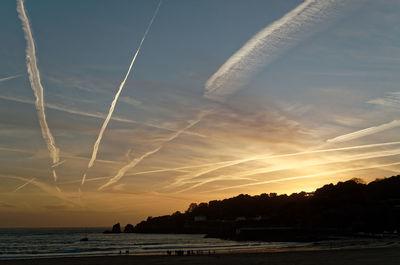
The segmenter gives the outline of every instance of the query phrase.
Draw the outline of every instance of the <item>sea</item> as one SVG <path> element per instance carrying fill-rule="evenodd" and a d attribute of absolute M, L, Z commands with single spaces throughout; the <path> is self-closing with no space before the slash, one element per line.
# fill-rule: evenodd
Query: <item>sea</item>
<path fill-rule="evenodd" d="M 211 238 L 204 238 L 204 235 L 196 234 L 140 234 L 132 233 L 110 234 L 104 234 L 103 232 L 106 228 L 14 228 L 0 229 L 0 259 L 40 258 L 47 257 L 85 256 L 98 255 L 155 254 L 166 254 L 168 250 L 173 253 L 178 250 L 191 251 L 202 254 L 245 250 L 294 248 L 307 246 L 307 243 L 285 242 L 265 242 L 251 241 L 241 242 Z M 80 240 L 87 237 L 87 241 Z"/>

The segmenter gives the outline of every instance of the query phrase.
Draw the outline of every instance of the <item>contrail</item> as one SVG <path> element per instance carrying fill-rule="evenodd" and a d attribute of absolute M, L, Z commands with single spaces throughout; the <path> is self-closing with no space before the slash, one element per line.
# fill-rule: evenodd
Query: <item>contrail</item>
<path fill-rule="evenodd" d="M 42 136 L 46 144 L 51 156 L 53 164 L 59 163 L 59 149 L 55 146 L 55 141 L 51 133 L 47 123 L 45 112 L 43 87 L 42 87 L 39 70 L 37 66 L 37 62 L 35 46 L 34 40 L 32 34 L 30 23 L 25 11 L 24 4 L 24 0 L 17 0 L 17 8 L 18 16 L 21 21 L 24 34 L 27 43 L 26 50 L 26 61 L 27 69 L 32 90 L 33 90 L 35 98 L 35 106 L 37 113 L 41 130 Z M 55 170 L 52 170 L 54 181 L 57 181 L 57 176 Z"/>
<path fill-rule="evenodd" d="M 294 180 L 308 178 L 312 178 L 321 176 L 334 174 L 347 172 L 352 171 L 356 171 L 368 169 L 387 167 L 396 165 L 400 165 L 400 162 L 394 162 L 396 163 L 384 164 L 376 165 L 361 167 L 356 167 L 343 169 L 320 173 L 294 177 L 290 177 L 277 179 L 258 182 L 239 185 L 222 188 L 213 190 L 206 192 L 212 192 L 237 188 L 266 184 Z"/>
<path fill-rule="evenodd" d="M 211 167 L 201 170 L 198 172 L 186 174 L 182 176 L 178 179 L 168 185 L 167 184 L 164 188 L 169 189 L 167 188 L 178 186 L 183 183 L 183 184 L 187 181 L 204 175 L 222 168 L 228 167 L 239 164 L 247 161 L 244 158 L 243 160 L 227 162 L 220 164 L 220 163 L 212 165 Z"/>
<path fill-rule="evenodd" d="M 32 151 L 30 151 L 22 149 L 13 148 L 5 147 L 1 147 L 0 145 L 0 151 L 15 152 L 19 153 L 34 154 L 34 152 Z"/>
<path fill-rule="evenodd" d="M 137 172 L 126 176 L 130 176 L 144 174 L 158 173 L 172 171 L 177 171 L 196 168 L 217 165 L 228 165 L 232 162 L 236 162 L 235 166 L 238 163 L 243 163 L 249 161 L 266 159 L 267 158 L 271 158 L 271 154 L 263 154 L 265 155 L 255 156 L 251 158 L 254 160 L 241 159 L 225 161 L 210 163 L 195 165 L 191 166 L 187 166 L 172 168 L 160 169 L 147 171 Z M 301 155 L 308 154 L 308 152 L 323 152 L 342 151 L 358 149 L 371 148 L 385 146 L 396 145 L 400 144 L 400 140 L 399 142 L 392 142 L 372 144 L 364 145 L 354 146 L 339 148 L 319 150 L 310 151 L 306 152 L 301 152 L 289 154 L 282 154 L 286 156 Z"/>
<path fill-rule="evenodd" d="M 88 178 L 84 181 L 86 182 L 84 183 L 89 182 L 97 181 L 107 179 L 110 177 L 97 177 L 95 178 Z M 73 180 L 61 182 L 58 183 L 61 185 L 76 183 L 81 183 L 81 179 L 77 180 Z M 78 187 L 78 190 L 80 190 L 80 187 Z"/>
<path fill-rule="evenodd" d="M 393 120 L 391 122 L 376 126 L 371 127 L 351 133 L 343 135 L 330 139 L 327 140 L 328 143 L 337 143 L 344 142 L 352 140 L 366 136 L 373 134 L 374 134 L 387 130 L 398 127 L 400 126 L 400 120 Z"/>
<path fill-rule="evenodd" d="M 82 116 L 90 117 L 98 119 L 105 119 L 106 115 L 99 113 L 94 113 L 82 111 L 78 109 L 74 109 L 67 107 L 59 105 L 45 103 L 46 108 L 71 114 Z M 140 123 L 134 120 L 114 116 L 110 119 L 120 122 L 134 124 L 138 124 L 157 129 L 164 130 L 172 132 L 177 132 L 174 129 L 161 126 L 155 124 L 145 123 Z M 0 99 L 2 99 L 21 103 L 30 104 L 35 104 L 33 100 L 21 98 L 0 95 Z M 199 137 L 206 138 L 206 136 L 199 133 L 189 131 L 184 134 L 194 135 Z"/>
<path fill-rule="evenodd" d="M 187 174 L 177 179 L 173 182 L 166 187 L 174 187 L 181 184 L 183 182 L 189 180 L 193 178 L 197 178 L 204 175 L 215 171 L 221 169 L 253 161 L 268 159 L 291 157 L 303 155 L 323 153 L 340 151 L 353 150 L 365 148 L 371 148 L 375 147 L 384 146 L 395 145 L 400 144 L 400 142 L 390 142 L 388 143 L 383 143 L 355 146 L 336 148 L 319 150 L 315 150 L 284 154 L 273 155 L 269 154 L 263 155 L 258 155 L 247 158 L 229 161 L 222 162 L 218 162 L 218 163 L 215 167 L 211 167 L 197 173 Z"/>
<path fill-rule="evenodd" d="M 90 169 L 93 165 L 96 158 L 99 146 L 104 132 L 109 122 L 112 115 L 118 99 L 121 92 L 130 73 L 138 54 L 139 53 L 145 39 L 157 14 L 162 2 L 162 0 L 160 0 L 160 1 L 146 30 L 142 38 L 138 48 L 135 54 L 134 55 L 125 77 L 121 83 L 117 92 L 112 102 L 110 107 L 109 112 L 102 126 L 97 139 L 94 145 L 93 150 L 92 156 L 89 162 L 87 170 L 88 169 Z M 85 172 L 82 179 L 82 185 L 84 184 L 86 176 L 86 172 Z"/>
<path fill-rule="evenodd" d="M 35 180 L 35 177 L 31 179 L 18 187 L 13 191 L 16 192 L 24 187 L 30 183 Z"/>
<path fill-rule="evenodd" d="M 66 161 L 67 160 L 62 160 L 64 161 L 61 161 L 57 163 L 52 165 L 52 166 L 50 167 L 55 168 L 65 163 Z"/>
<path fill-rule="evenodd" d="M 4 78 L 0 78 L 0 82 L 3 82 L 9 80 L 14 79 L 22 75 L 12 75 L 14 76 L 9 76 Z"/>
<path fill-rule="evenodd" d="M 134 167 L 139 163 L 145 158 L 157 152 L 161 149 L 161 146 L 157 148 L 152 150 L 137 158 L 132 160 L 131 162 L 123 167 L 118 171 L 117 175 L 110 179 L 109 180 L 106 184 L 102 185 L 98 190 L 101 190 L 115 183 L 121 179 L 128 170 Z"/>
<path fill-rule="evenodd" d="M 163 146 L 167 143 L 172 141 L 178 137 L 187 130 L 189 129 L 201 121 L 203 117 L 208 114 L 201 114 L 198 120 L 192 121 L 186 126 L 182 129 L 177 132 L 170 137 L 158 147 L 146 153 L 138 158 L 134 159 L 128 164 L 123 167 L 118 171 L 117 175 L 113 177 L 105 184 L 101 186 L 98 190 L 101 190 L 115 183 L 121 179 L 125 174 L 127 171 L 133 168 L 144 159 L 149 156 L 156 153 L 163 148 Z"/>
<path fill-rule="evenodd" d="M 46 108 L 51 109 L 58 111 L 64 112 L 81 116 L 91 117 L 93 118 L 102 119 L 106 118 L 106 115 L 99 113 L 92 113 L 83 111 L 76 109 L 68 108 L 64 106 L 46 103 L 45 106 Z M 36 103 L 32 100 L 23 98 L 19 98 L 10 96 L 6 96 L 0 95 L 0 99 L 2 99 L 21 103 L 28 104 L 34 104 Z M 127 123 L 136 124 L 137 122 L 133 120 L 116 117 L 112 117 L 113 120 Z"/>
<path fill-rule="evenodd" d="M 58 191 L 52 187 L 42 182 L 38 181 L 34 179 L 29 179 L 25 177 L 13 175 L 3 174 L 0 173 L 0 177 L 4 178 L 22 180 L 20 181 L 29 182 L 43 191 L 51 195 L 60 199 L 71 203 L 77 206 L 83 206 L 68 197 L 63 193 Z"/>
<path fill-rule="evenodd" d="M 208 179 L 200 181 L 200 180 L 194 181 L 198 183 L 175 192 L 176 193 L 180 193 L 188 191 L 205 184 L 219 180 L 224 180 L 228 179 L 233 180 L 246 179 L 246 177 L 255 175 L 260 174 L 268 174 L 270 173 L 294 169 L 308 167 L 320 166 L 338 163 L 344 163 L 352 161 L 366 160 L 374 158 L 380 158 L 400 155 L 400 149 L 394 149 L 396 150 L 391 150 L 372 152 L 364 154 L 350 155 L 340 159 L 333 160 L 321 162 L 311 163 L 305 163 L 301 165 L 293 165 L 285 166 L 262 168 L 258 168 L 254 170 L 249 171 L 241 172 L 237 174 L 227 176 L 223 175 L 208 178 Z M 187 181 L 183 184 L 191 183 Z"/>
<path fill-rule="evenodd" d="M 20 149 L 14 148 L 4 147 L 0 146 L 0 151 L 13 152 L 29 154 L 34 154 L 37 152 L 33 151 Z M 67 153 L 63 153 L 63 157 L 74 160 L 86 160 L 87 162 L 87 157 L 82 157 L 74 155 Z M 123 163 L 119 161 L 103 160 L 97 160 L 98 162 L 103 163 L 110 164 L 114 164 L 119 165 Z M 63 164 L 66 161 L 62 161 Z"/>
<path fill-rule="evenodd" d="M 257 33 L 248 41 L 221 66 L 208 80 L 205 85 L 205 97 L 219 101 L 223 101 L 228 96 L 238 90 L 255 74 L 278 58 L 280 54 L 294 46 L 304 39 L 321 30 L 321 25 L 326 25 L 328 20 L 333 20 L 338 10 L 349 9 L 349 4 L 354 4 L 356 1 L 334 0 L 307 0 L 274 22 Z"/>

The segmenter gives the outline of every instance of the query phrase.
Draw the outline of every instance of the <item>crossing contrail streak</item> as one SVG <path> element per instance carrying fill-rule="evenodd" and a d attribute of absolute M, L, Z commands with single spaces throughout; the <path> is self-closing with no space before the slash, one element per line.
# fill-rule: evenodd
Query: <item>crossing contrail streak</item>
<path fill-rule="evenodd" d="M 149 156 L 154 154 L 161 150 L 165 144 L 172 141 L 178 137 L 187 130 L 189 129 L 201 121 L 203 117 L 208 114 L 201 114 L 198 120 L 192 121 L 186 126 L 171 136 L 158 147 L 146 153 L 138 158 L 133 159 L 132 161 L 120 169 L 117 174 L 113 177 L 105 184 L 101 186 L 98 190 L 101 190 L 115 183 L 121 179 L 125 174 L 127 171 L 133 168 L 138 164 L 144 159 Z"/>
<path fill-rule="evenodd" d="M 160 169 L 147 171 L 138 172 L 127 175 L 130 176 L 144 174 L 158 173 L 172 171 L 177 171 L 190 169 L 211 166 L 218 165 L 225 166 L 229 166 L 233 162 L 237 162 L 232 165 L 237 165 L 237 163 L 243 163 L 250 161 L 260 160 L 268 158 L 274 158 L 274 155 L 265 154 L 265 155 L 256 156 L 252 157 L 252 160 L 246 159 L 241 159 L 225 161 L 210 163 L 196 165 L 171 168 Z M 400 144 L 400 142 L 388 142 L 386 143 L 382 143 L 363 145 L 338 148 L 319 150 L 289 154 L 282 154 L 285 156 L 300 155 L 304 155 L 310 152 L 323 152 L 342 151 L 359 149 L 370 148 L 385 146 L 396 145 Z"/>
<path fill-rule="evenodd" d="M 99 113 L 92 113 L 84 111 L 77 109 L 72 109 L 72 108 L 60 105 L 50 104 L 46 103 L 45 106 L 46 108 L 68 113 L 76 115 L 90 117 L 98 119 L 105 119 L 106 115 Z M 117 121 L 125 123 L 135 124 L 142 125 L 148 127 L 172 132 L 176 132 L 176 130 L 171 128 L 166 127 L 155 124 L 147 123 L 141 123 L 134 120 L 114 116 L 110 119 Z M 34 106 L 34 101 L 29 99 L 20 98 L 0 95 L 0 99 L 2 99 L 21 103 L 28 104 L 33 104 Z M 184 134 L 194 135 L 199 137 L 206 138 L 206 136 L 199 133 L 189 131 Z"/>
<path fill-rule="evenodd" d="M 273 155 L 269 154 L 261 155 L 257 155 L 247 158 L 229 161 L 221 162 L 216 163 L 215 167 L 211 166 L 210 168 L 197 172 L 189 174 L 184 174 L 186 175 L 180 177 L 173 182 L 168 185 L 167 188 L 179 186 L 186 181 L 194 178 L 198 178 L 204 175 L 215 171 L 221 169 L 253 161 L 268 159 L 291 157 L 312 154 L 324 153 L 331 152 L 352 150 L 377 147 L 395 145 L 400 144 L 400 142 L 389 142 L 387 143 L 382 143 L 365 145 L 345 147 L 326 149 L 320 150 L 322 149 L 315 150 L 292 153 L 284 154 Z"/>
<path fill-rule="evenodd" d="M 0 82 L 4 82 L 5 81 L 14 79 L 22 75 L 12 75 L 14 76 L 9 76 L 4 78 L 0 78 Z"/>
<path fill-rule="evenodd" d="M 262 181 L 254 183 L 251 183 L 233 186 L 212 190 L 206 192 L 212 192 L 231 189 L 236 188 L 240 188 L 249 186 L 253 186 L 272 183 L 276 183 L 278 182 L 294 180 L 307 178 L 311 178 L 328 175 L 347 172 L 352 171 L 358 171 L 368 169 L 380 168 L 393 166 L 400 165 L 400 162 L 395 162 L 395 163 L 375 165 L 360 167 L 356 167 L 343 169 L 320 173 L 293 177 L 289 177 L 270 180 Z"/>
<path fill-rule="evenodd" d="M 235 180 L 246 179 L 247 177 L 259 174 L 267 174 L 282 171 L 295 169 L 299 168 L 319 166 L 332 164 L 339 163 L 345 163 L 355 161 L 372 159 L 373 158 L 380 158 L 400 155 L 400 149 L 393 150 L 379 151 L 362 154 L 353 155 L 349 155 L 339 159 L 335 159 L 323 162 L 305 163 L 298 165 L 280 166 L 276 167 L 258 168 L 253 170 L 241 172 L 240 173 L 227 176 L 223 175 L 218 176 L 214 177 L 210 177 L 206 179 L 199 180 L 189 181 L 183 183 L 186 184 L 197 182 L 191 186 L 185 188 L 175 192 L 176 193 L 181 193 L 195 188 L 206 184 L 212 182 L 219 180 Z"/>
<path fill-rule="evenodd" d="M 87 182 L 90 182 L 102 180 L 109 178 L 110 177 L 97 177 L 95 178 L 88 178 L 85 180 L 85 184 Z M 60 185 L 76 183 L 81 183 L 81 179 L 76 179 L 78 180 L 73 180 L 61 182 L 59 182 Z M 80 187 L 78 187 L 78 190 L 80 190 Z"/>
<path fill-rule="evenodd" d="M 11 152 L 21 153 L 30 154 L 34 154 L 37 152 L 30 150 L 28 150 L 13 148 L 4 147 L 0 146 L 0 151 Z M 63 157 L 73 160 L 87 160 L 87 157 L 82 157 L 67 153 L 63 153 Z M 113 164 L 120 165 L 123 163 L 119 161 L 103 160 L 97 160 L 98 162 L 108 164 Z M 67 160 L 63 161 L 61 162 L 63 163 Z M 60 165 L 60 164 L 61 163 L 57 164 Z M 51 166 L 54 167 L 54 166 L 55 165 Z"/>
<path fill-rule="evenodd" d="M 205 85 L 205 97 L 219 101 L 223 101 L 228 96 L 238 90 L 255 74 L 278 58 L 283 52 L 293 47 L 301 41 L 322 29 L 321 25 L 325 25 L 330 20 L 336 17 L 338 11 L 351 9 L 349 5 L 356 4 L 361 1 L 329 0 L 307 0 L 277 20 L 260 31 L 256 34 L 248 41 L 221 66 L 208 80 Z"/>
<path fill-rule="evenodd" d="M 64 201 L 68 202 L 77 206 L 83 206 L 77 202 L 69 197 L 64 193 L 60 192 L 59 189 L 53 187 L 43 182 L 34 179 L 29 179 L 25 177 L 13 175 L 5 174 L 0 173 L 0 178 L 16 179 L 24 182 L 28 182 L 45 192 Z"/>
<path fill-rule="evenodd" d="M 391 122 L 371 127 L 351 133 L 343 135 L 330 139 L 327 140 L 328 143 L 337 143 L 344 142 L 352 140 L 366 136 L 373 134 L 374 134 L 387 130 L 398 127 L 400 127 L 400 120 L 393 120 Z"/>
<path fill-rule="evenodd" d="M 52 159 L 52 163 L 55 164 L 59 162 L 59 149 L 55 146 L 55 141 L 51 133 L 47 123 L 45 111 L 44 97 L 44 93 L 43 88 L 41 83 L 40 74 L 37 64 L 36 52 L 35 45 L 31 29 L 30 23 L 25 11 L 24 4 L 24 0 L 17 0 L 17 8 L 18 16 L 21 21 L 24 33 L 25 39 L 27 43 L 26 48 L 26 64 L 30 82 L 35 98 L 35 106 L 37 113 L 41 130 L 42 136 L 45 142 L 50 153 Z M 54 181 L 57 181 L 57 176 L 55 170 L 52 170 Z"/>
<path fill-rule="evenodd" d="M 31 179 L 18 187 L 13 191 L 16 192 L 21 189 L 28 185 L 30 183 L 35 180 L 35 177 Z"/>
<path fill-rule="evenodd" d="M 50 167 L 55 168 L 65 163 L 66 161 L 67 160 L 62 160 L 64 161 L 61 161 L 57 163 L 52 165 L 52 166 Z"/>
<path fill-rule="evenodd" d="M 94 145 L 91 159 L 90 159 L 87 170 L 88 169 L 90 169 L 93 165 L 96 159 L 99 146 L 101 142 L 102 137 L 107 126 L 110 120 L 117 102 L 121 92 L 131 71 L 135 61 L 139 53 L 145 39 L 152 25 L 160 7 L 162 2 L 162 0 L 159 3 L 142 38 L 138 48 L 134 55 L 127 72 L 123 80 L 120 85 L 118 90 L 112 102 L 110 107 L 109 112 L 101 128 L 97 139 Z M 82 178 L 82 185 L 84 184 L 87 172 L 85 172 Z"/>
<path fill-rule="evenodd" d="M 101 190 L 115 183 L 121 179 L 125 174 L 128 170 L 134 167 L 144 159 L 149 156 L 159 151 L 162 147 L 160 146 L 161 147 L 156 148 L 133 160 L 128 164 L 121 168 L 116 175 L 112 178 L 105 184 L 98 188 L 100 189 L 97 190 Z"/>

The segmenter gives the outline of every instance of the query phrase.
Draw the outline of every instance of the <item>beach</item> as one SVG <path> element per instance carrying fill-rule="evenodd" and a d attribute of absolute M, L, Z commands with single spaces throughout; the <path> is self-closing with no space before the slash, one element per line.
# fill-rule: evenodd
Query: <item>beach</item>
<path fill-rule="evenodd" d="M 395 265 L 400 264 L 400 247 L 388 247 L 386 248 L 337 249 L 335 250 L 311 250 L 272 252 L 262 252 L 264 251 L 242 253 L 238 252 L 208 255 L 208 254 L 188 256 L 147 255 L 120 255 L 108 256 L 76 257 L 48 258 L 29 259 L 5 260 L 0 261 L 1 265 L 62 265 L 104 265 L 108 264 L 117 265 L 133 264 L 148 265 L 153 264 L 162 265 L 171 264 L 178 265 L 182 264 L 189 265 L 219 264 L 244 265 L 258 264 L 281 265 L 289 265 L 293 264 L 300 265 L 389 265 Z"/>

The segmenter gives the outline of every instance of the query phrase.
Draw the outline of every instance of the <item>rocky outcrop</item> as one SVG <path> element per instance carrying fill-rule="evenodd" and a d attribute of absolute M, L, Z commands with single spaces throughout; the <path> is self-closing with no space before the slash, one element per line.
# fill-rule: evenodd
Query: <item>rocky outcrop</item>
<path fill-rule="evenodd" d="M 109 230 L 104 231 L 104 233 L 121 233 L 121 228 L 120 223 L 118 223 L 114 225 L 113 226 L 111 231 Z"/>
<path fill-rule="evenodd" d="M 131 224 L 127 224 L 124 229 L 124 233 L 134 233 L 134 226 Z"/>
<path fill-rule="evenodd" d="M 120 223 L 115 224 L 112 228 L 112 231 L 110 232 L 115 233 L 121 233 L 121 228 Z"/>

